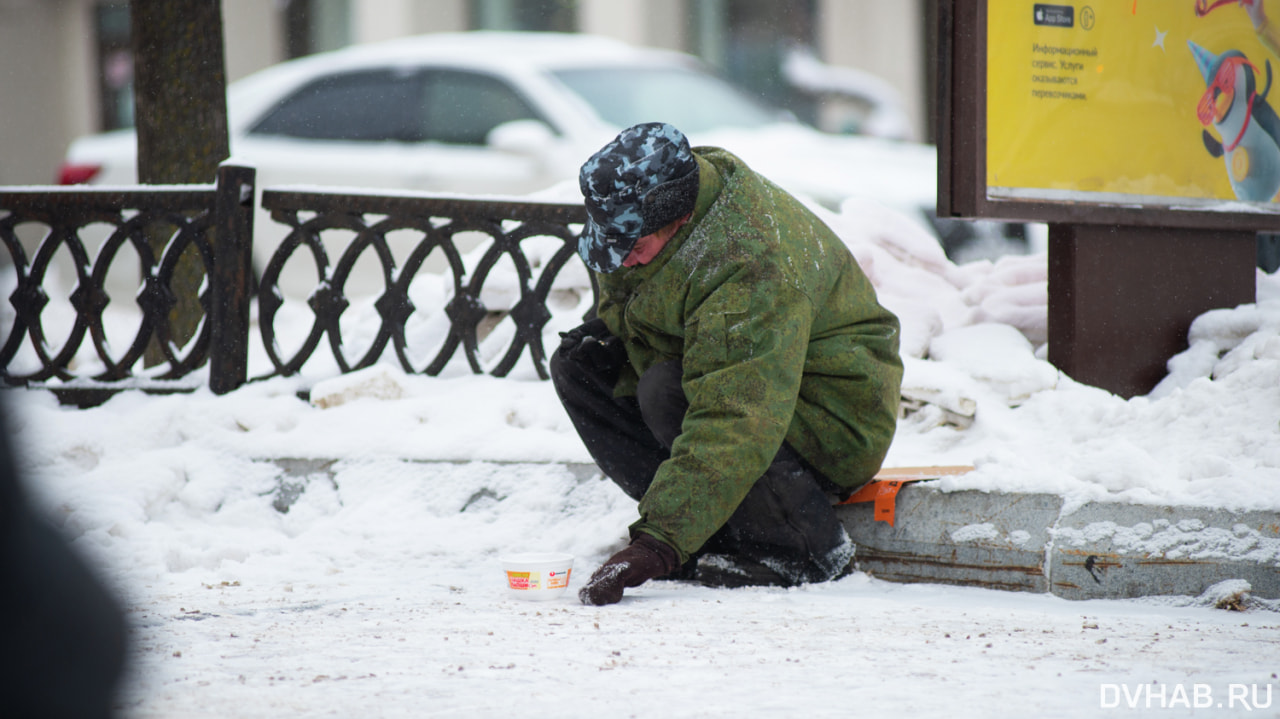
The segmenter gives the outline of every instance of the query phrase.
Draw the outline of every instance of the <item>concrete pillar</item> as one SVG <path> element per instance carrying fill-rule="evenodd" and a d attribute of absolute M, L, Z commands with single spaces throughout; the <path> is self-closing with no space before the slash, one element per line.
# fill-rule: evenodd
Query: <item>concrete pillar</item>
<path fill-rule="evenodd" d="M 578 7 L 579 30 L 584 33 L 614 37 L 630 44 L 680 50 L 687 50 L 689 46 L 689 19 L 684 0 L 580 0 Z"/>
<path fill-rule="evenodd" d="M 62 89 L 60 102 L 70 116 L 64 118 L 67 144 L 74 137 L 95 132 L 100 129 L 100 121 L 95 112 L 76 112 L 80 108 L 96 108 L 98 95 L 97 80 L 98 75 L 97 60 L 94 52 L 96 45 L 85 40 L 95 37 L 91 3 L 86 11 L 79 1 L 57 5 L 70 5 L 66 16 L 61 24 L 60 55 L 62 59 L 59 77 Z M 62 154 L 61 149 L 58 156 L 60 161 Z"/>
<path fill-rule="evenodd" d="M 1187 348 L 1187 334 L 1192 320 L 1210 310 L 1255 302 L 1256 235 L 1253 231 L 1185 229 L 1181 228 L 1051 224 L 1049 247 L 1049 361 L 1078 382 L 1097 386 L 1126 398 L 1150 392 L 1167 373 L 1167 359 Z"/>
<path fill-rule="evenodd" d="M 54 182 L 67 146 L 75 136 L 97 131 L 100 121 L 96 101 L 96 63 L 92 54 L 94 45 L 92 29 L 93 4 L 84 0 L 47 0 L 43 2 L 0 2 L 0 45 L 9 61 L 0 67 L 0 97 L 6 98 L 0 109 L 0 184 L 49 184 Z"/>
<path fill-rule="evenodd" d="M 632 44 L 641 45 L 647 44 L 648 29 L 645 14 L 646 1 L 642 0 L 582 0 L 579 4 L 579 25 L 582 32 L 589 34 L 602 35 L 616 38 Z"/>
<path fill-rule="evenodd" d="M 651 46 L 689 52 L 692 47 L 692 34 L 691 21 L 693 16 L 687 7 L 687 0 L 653 0 L 645 5 L 649 18 L 650 36 L 646 44 Z"/>
<path fill-rule="evenodd" d="M 226 70 L 227 82 L 232 82 L 252 73 L 285 60 L 284 22 L 283 11 L 280 3 L 265 3 L 258 0 L 222 0 Z"/>
<path fill-rule="evenodd" d="M 460 31 L 468 29 L 467 0 L 432 0 L 426 3 L 419 0 L 352 0 L 353 43 L 370 42 L 426 33 Z"/>
<path fill-rule="evenodd" d="M 441 32 L 458 32 L 470 29 L 470 19 L 468 13 L 468 3 L 464 0 L 433 0 L 429 2 L 415 2 L 410 20 L 411 34 L 417 34 Z"/>
<path fill-rule="evenodd" d="M 897 0 L 891 3 L 880 0 L 818 0 L 817 23 L 818 52 L 825 63 L 833 65 L 853 67 L 876 74 L 894 85 L 902 95 L 905 110 L 912 123 L 914 138 L 923 138 L 926 131 L 926 93 L 933 90 L 925 87 L 923 22 L 925 17 L 923 0 Z"/>
<path fill-rule="evenodd" d="M 351 39 L 355 44 L 385 40 L 406 35 L 405 29 L 410 26 L 412 15 L 412 0 L 354 0 L 351 10 L 352 18 L 352 28 Z"/>

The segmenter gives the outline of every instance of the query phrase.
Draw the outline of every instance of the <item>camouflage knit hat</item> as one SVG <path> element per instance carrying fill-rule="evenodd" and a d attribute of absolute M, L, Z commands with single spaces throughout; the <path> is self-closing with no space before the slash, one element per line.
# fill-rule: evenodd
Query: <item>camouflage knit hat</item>
<path fill-rule="evenodd" d="M 687 139 L 679 130 L 665 123 L 645 123 L 628 128 L 584 163 L 580 172 L 580 186 L 589 218 L 579 241 L 579 254 L 591 269 L 604 273 L 613 272 L 620 267 L 639 239 L 662 228 L 692 211 L 697 197 L 699 169 Z"/>

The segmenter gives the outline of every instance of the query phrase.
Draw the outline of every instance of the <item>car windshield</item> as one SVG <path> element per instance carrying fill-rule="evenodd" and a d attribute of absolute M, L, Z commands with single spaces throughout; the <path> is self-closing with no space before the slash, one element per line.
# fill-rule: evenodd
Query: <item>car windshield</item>
<path fill-rule="evenodd" d="M 588 103 L 604 121 L 621 128 L 645 122 L 664 121 L 682 129 L 685 133 L 697 133 L 725 127 L 758 127 L 785 121 L 784 114 L 759 104 L 715 76 L 685 68 L 615 68 L 556 70 L 553 75 Z"/>

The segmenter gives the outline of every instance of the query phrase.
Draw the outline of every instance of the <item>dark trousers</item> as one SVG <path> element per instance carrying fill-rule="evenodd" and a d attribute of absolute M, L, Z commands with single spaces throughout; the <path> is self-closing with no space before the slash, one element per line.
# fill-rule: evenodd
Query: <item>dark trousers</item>
<path fill-rule="evenodd" d="M 641 500 L 680 432 L 689 404 L 681 386 L 682 368 L 678 362 L 658 363 L 641 376 L 635 397 L 613 397 L 613 389 L 621 363 L 627 361 L 620 342 L 609 336 L 598 323 L 586 337 L 570 335 L 550 360 L 550 375 L 561 401 L 590 454 L 604 473 L 634 500 Z M 831 495 L 840 490 L 810 466 L 785 442 L 767 470 L 756 482 L 728 521 L 698 552 L 740 555 L 789 568 L 794 580 L 819 581 L 831 578 L 848 564 L 853 546 L 832 508 Z"/>

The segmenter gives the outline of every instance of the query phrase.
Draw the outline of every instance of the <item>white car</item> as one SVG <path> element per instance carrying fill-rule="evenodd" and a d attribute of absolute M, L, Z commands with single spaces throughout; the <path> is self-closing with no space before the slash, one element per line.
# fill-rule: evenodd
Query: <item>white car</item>
<path fill-rule="evenodd" d="M 759 104 L 686 54 L 631 46 L 612 39 L 578 34 L 474 32 L 420 36 L 356 46 L 278 64 L 228 86 L 228 117 L 232 162 L 257 168 L 258 187 L 313 185 L 504 196 L 522 195 L 555 187 L 548 199 L 577 201 L 576 176 L 582 162 L 623 128 L 643 121 L 667 121 L 684 131 L 693 143 L 727 147 L 781 186 L 834 210 L 849 197 L 870 198 L 910 213 L 927 228 L 936 197 L 936 151 L 929 145 L 857 136 L 826 134 L 799 122 L 785 112 Z M 80 138 L 70 146 L 62 174 L 66 180 L 111 185 L 135 183 L 135 134 L 128 130 Z M 258 262 L 264 264 L 283 233 L 261 213 L 255 231 Z"/>
<path fill-rule="evenodd" d="M 575 177 L 579 164 L 621 129 L 639 122 L 662 120 L 681 128 L 696 144 L 719 144 L 735 152 L 776 181 L 830 206 L 853 194 L 933 206 L 936 160 L 932 146 L 823 134 L 753 100 L 706 70 L 697 59 L 685 54 L 630 46 L 611 39 L 575 34 L 476 32 L 428 35 L 357 46 L 298 59 L 268 68 L 228 86 L 228 115 L 232 160 L 258 168 L 260 185 L 309 184 L 506 195 L 529 193 Z M 97 184 L 132 184 L 135 180 L 135 139 L 131 129 L 81 138 L 70 145 L 62 177 Z"/>

